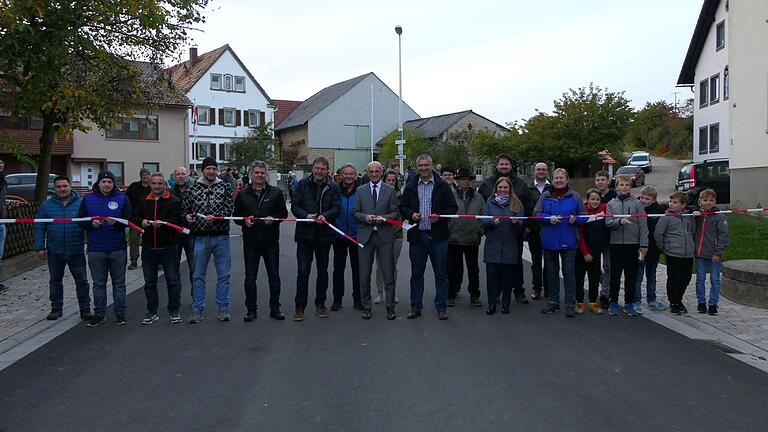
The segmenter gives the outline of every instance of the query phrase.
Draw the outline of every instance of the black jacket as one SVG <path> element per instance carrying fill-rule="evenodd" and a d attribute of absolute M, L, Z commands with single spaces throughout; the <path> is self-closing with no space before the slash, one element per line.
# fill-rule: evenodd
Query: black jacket
<path fill-rule="evenodd" d="M 140 207 L 141 203 L 146 197 L 147 195 L 151 193 L 151 189 L 149 185 L 143 186 L 139 180 L 130 184 L 126 190 L 125 194 L 128 198 L 132 208 L 134 209 Z"/>
<path fill-rule="evenodd" d="M 172 223 L 181 226 L 185 226 L 181 214 L 181 202 L 167 190 L 158 200 L 153 199 L 151 193 L 144 197 L 133 210 L 133 221 L 136 225 L 141 226 L 142 220 L 160 220 Z M 158 227 L 151 226 L 146 228 L 142 237 L 142 244 L 144 247 L 157 248 L 163 248 L 171 246 L 176 247 L 177 239 L 177 235 L 183 235 L 174 229 L 164 225 Z"/>
<path fill-rule="evenodd" d="M 248 216 L 265 217 L 270 216 L 274 218 L 286 218 L 288 214 L 283 194 L 275 187 L 265 183 L 265 188 L 261 191 L 260 199 L 257 199 L 257 193 L 250 185 L 241 190 L 235 201 L 234 216 Z M 254 242 L 279 241 L 280 229 L 279 221 L 274 222 L 269 226 L 263 221 L 255 220 L 252 227 L 247 227 L 244 221 L 240 220 L 234 222 L 242 227 L 243 239 L 246 242 Z"/>
<path fill-rule="evenodd" d="M 538 200 L 533 200 L 530 190 L 527 184 L 520 178 L 511 173 L 508 177 L 512 183 L 514 192 L 524 207 L 524 216 L 531 216 Z M 490 177 L 483 182 L 478 189 L 478 191 L 483 197 L 486 202 L 494 193 L 495 186 L 496 182 L 500 176 L 497 172 L 495 175 Z"/>
<path fill-rule="evenodd" d="M 456 214 L 458 210 L 458 206 L 456 202 L 454 193 L 450 185 L 442 180 L 438 175 L 433 173 L 433 178 L 434 184 L 432 193 L 431 214 Z M 411 219 L 414 213 L 419 213 L 420 205 L 418 194 L 418 183 L 420 176 L 414 175 L 408 182 L 402 195 L 399 209 L 404 220 L 408 220 L 410 223 L 419 224 Z M 431 231 L 430 235 L 433 240 L 448 240 L 450 235 L 449 230 L 449 219 L 441 218 L 431 224 Z M 416 234 L 413 234 L 419 229 L 418 226 L 408 230 L 408 241 L 413 241 Z"/>
<path fill-rule="evenodd" d="M 294 216 L 301 219 L 310 214 L 322 215 L 330 223 L 334 223 L 341 210 L 340 188 L 329 175 L 321 185 L 315 182 L 314 177 L 311 175 L 299 182 L 293 194 L 291 210 Z M 303 222 L 297 222 L 295 232 L 295 242 L 311 242 L 316 239 L 323 242 L 330 242 L 337 238 L 335 231 L 323 224 Z"/>
<path fill-rule="evenodd" d="M 660 218 L 658 217 L 647 217 L 647 223 L 649 234 L 649 238 L 648 249 L 646 257 L 648 258 L 657 259 L 661 255 L 654 236 L 656 226 Z M 645 214 L 663 214 L 667 212 L 668 206 L 656 202 L 645 208 Z"/>

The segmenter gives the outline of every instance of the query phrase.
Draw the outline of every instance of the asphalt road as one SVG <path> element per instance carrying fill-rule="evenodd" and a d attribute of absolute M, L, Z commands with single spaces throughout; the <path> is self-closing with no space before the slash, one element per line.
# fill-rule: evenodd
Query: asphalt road
<path fill-rule="evenodd" d="M 765 404 L 766 374 L 728 356 L 714 348 L 686 338 L 642 318 L 583 315 L 573 319 L 539 313 L 540 303 L 513 306 L 511 315 L 486 316 L 483 309 L 468 306 L 466 293 L 445 322 L 437 320 L 430 305 L 421 320 L 404 320 L 407 305 L 399 305 L 400 320 L 386 321 L 383 306 L 375 308 L 373 321 L 363 321 L 347 297 L 343 310 L 322 321 L 310 313 L 305 323 L 277 322 L 262 314 L 255 323 L 243 324 L 243 269 L 240 238 L 233 238 L 232 309 L 235 319 L 227 324 L 213 320 L 213 299 L 209 288 L 209 314 L 200 325 L 170 324 L 165 313 L 152 327 L 138 324 L 145 305 L 141 290 L 128 297 L 129 325 L 120 327 L 111 322 L 98 328 L 75 327 L 0 373 L 0 431 L 15 431 L 108 429 L 114 431 L 174 430 L 192 431 L 233 430 L 383 431 L 416 430 L 633 431 L 763 431 L 768 420 Z M 284 226 L 281 252 L 284 312 L 290 313 L 296 269 L 291 227 Z M 399 273 L 398 294 L 402 300 L 408 298 L 408 270 Z M 267 289 L 260 279 L 260 305 L 267 305 Z M 425 304 L 431 305 L 434 289 L 429 282 Z M 183 310 L 188 317 L 191 299 L 183 295 Z M 408 267 L 406 249 L 399 264 Z"/>

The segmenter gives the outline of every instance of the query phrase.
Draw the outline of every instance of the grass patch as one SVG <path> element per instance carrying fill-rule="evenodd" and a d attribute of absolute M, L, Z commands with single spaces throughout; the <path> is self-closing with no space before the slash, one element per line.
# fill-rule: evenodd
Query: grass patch
<path fill-rule="evenodd" d="M 724 261 L 740 259 L 763 259 L 768 260 L 768 229 L 768 218 L 764 215 L 728 214 L 729 235 L 730 243 L 724 254 Z"/>

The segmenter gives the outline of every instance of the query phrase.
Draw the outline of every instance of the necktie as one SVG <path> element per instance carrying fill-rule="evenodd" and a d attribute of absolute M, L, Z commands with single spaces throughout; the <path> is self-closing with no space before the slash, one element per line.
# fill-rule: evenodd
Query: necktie
<path fill-rule="evenodd" d="M 373 191 L 373 198 L 374 208 L 377 204 L 377 185 L 375 184 L 372 185 Z"/>

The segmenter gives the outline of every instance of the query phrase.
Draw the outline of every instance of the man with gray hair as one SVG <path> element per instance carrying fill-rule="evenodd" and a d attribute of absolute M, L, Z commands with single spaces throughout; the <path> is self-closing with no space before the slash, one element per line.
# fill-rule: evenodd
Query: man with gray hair
<path fill-rule="evenodd" d="M 284 196 L 280 190 L 267 182 L 268 165 L 262 161 L 254 161 L 249 168 L 250 183 L 238 194 L 235 203 L 234 216 L 264 218 L 256 220 L 238 220 L 234 222 L 242 227 L 245 270 L 245 279 L 244 284 L 246 309 L 245 322 L 251 322 L 257 318 L 257 277 L 260 260 L 263 258 L 269 282 L 270 295 L 269 304 L 271 317 L 277 320 L 285 320 L 280 310 L 281 282 L 279 272 L 279 251 L 280 221 L 272 220 L 286 218 L 288 214 Z"/>
<path fill-rule="evenodd" d="M 442 214 L 456 214 L 458 208 L 451 186 L 434 173 L 431 157 L 425 153 L 417 157 L 417 168 L 418 174 L 408 181 L 402 196 L 399 210 L 404 219 L 418 226 L 408 230 L 409 251 L 411 262 L 411 292 L 410 297 L 411 309 L 406 318 L 411 319 L 420 317 L 423 309 L 422 301 L 424 289 L 424 275 L 428 257 L 431 261 L 436 280 L 435 286 L 436 290 L 435 305 L 439 320 L 446 320 L 448 316 L 446 309 L 448 290 L 447 261 L 447 244 L 449 236 L 448 219 L 438 217 Z"/>

